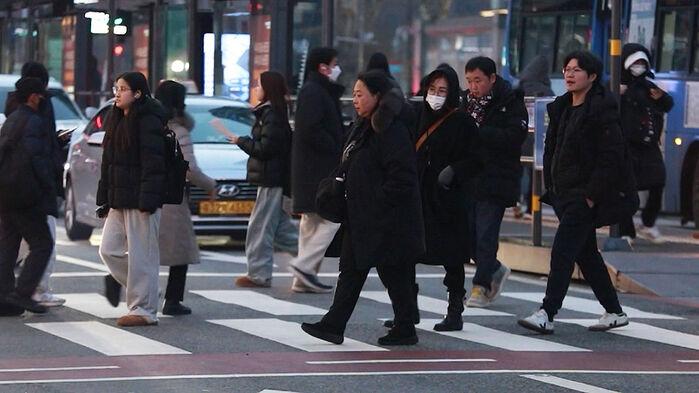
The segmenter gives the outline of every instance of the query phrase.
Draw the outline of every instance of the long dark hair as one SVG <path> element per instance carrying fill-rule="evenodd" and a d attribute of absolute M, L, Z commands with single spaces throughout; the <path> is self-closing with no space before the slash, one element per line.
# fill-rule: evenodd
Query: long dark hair
<path fill-rule="evenodd" d="M 129 147 L 131 142 L 130 133 L 134 126 L 135 120 L 141 109 L 150 98 L 151 94 L 146 78 L 141 72 L 127 72 L 120 75 L 115 79 L 115 83 L 120 80 L 124 80 L 134 95 L 137 91 L 141 91 L 141 96 L 133 102 L 127 116 L 123 110 L 114 105 L 113 106 L 106 117 L 104 128 L 106 132 L 105 139 L 105 145 L 113 143 L 121 150 L 125 150 Z"/>
<path fill-rule="evenodd" d="M 177 82 L 170 80 L 165 80 L 158 85 L 154 94 L 155 98 L 163 105 L 169 118 L 178 117 L 183 117 L 184 115 L 186 90 L 185 86 Z"/>
<path fill-rule="evenodd" d="M 284 77 L 281 73 L 274 71 L 266 71 L 261 74 L 260 79 L 260 83 L 264 93 L 263 102 L 269 101 L 276 115 L 281 117 L 283 120 L 288 121 L 287 101 L 288 93 L 288 88 Z"/>

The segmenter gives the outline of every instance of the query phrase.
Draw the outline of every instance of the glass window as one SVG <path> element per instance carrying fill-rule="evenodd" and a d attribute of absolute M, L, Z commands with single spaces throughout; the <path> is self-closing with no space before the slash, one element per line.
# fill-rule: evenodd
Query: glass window
<path fill-rule="evenodd" d="M 687 69 L 689 54 L 690 28 L 691 12 L 675 11 L 666 11 L 661 14 L 662 28 L 660 58 L 658 71 L 662 72 L 673 71 L 681 71 Z"/>
<path fill-rule="evenodd" d="M 589 15 L 564 15 L 560 17 L 560 23 L 557 38 L 557 53 L 556 62 L 554 65 L 554 72 L 560 72 L 564 66 L 563 62 L 566 55 L 573 51 L 580 50 L 590 50 L 591 18 Z"/>
<path fill-rule="evenodd" d="M 255 121 L 254 117 L 251 113 L 250 109 L 246 107 L 210 105 L 187 105 L 186 111 L 193 117 L 195 126 L 191 133 L 192 143 L 229 143 L 225 136 L 214 129 L 209 122 L 215 118 L 220 119 L 226 127 L 238 136 L 245 136 L 250 134 L 251 128 Z"/>
<path fill-rule="evenodd" d="M 522 7 L 525 12 L 535 12 L 558 11 L 591 11 L 593 4 L 593 0 L 523 0 Z"/>
<path fill-rule="evenodd" d="M 64 92 L 57 90 L 51 89 L 51 103 L 53 107 L 55 118 L 57 120 L 77 120 L 82 118 L 69 98 Z"/>
<path fill-rule="evenodd" d="M 292 95 L 297 94 L 303 82 L 303 77 L 308 53 L 311 48 L 321 45 L 322 35 L 322 6 L 320 0 L 296 1 L 293 10 L 292 74 L 292 78 L 288 82 L 289 87 Z M 339 29 L 334 33 L 337 35 L 341 34 Z M 337 8 L 335 11 L 337 16 Z"/>
<path fill-rule="evenodd" d="M 519 70 L 523 69 L 535 58 L 539 55 L 552 53 L 554 46 L 554 35 L 556 16 L 534 16 L 526 18 L 524 24 L 525 28 L 521 38 L 522 42 L 522 54 L 519 60 Z"/>

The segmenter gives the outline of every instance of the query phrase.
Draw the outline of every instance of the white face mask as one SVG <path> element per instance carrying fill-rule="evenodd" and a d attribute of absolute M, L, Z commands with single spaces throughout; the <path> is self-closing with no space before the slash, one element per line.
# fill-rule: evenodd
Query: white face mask
<path fill-rule="evenodd" d="M 329 74 L 328 77 L 331 81 L 336 82 L 340 75 L 342 71 L 339 65 L 335 65 L 331 70 L 330 76 Z"/>
<path fill-rule="evenodd" d="M 643 75 L 647 70 L 646 66 L 642 64 L 635 64 L 631 66 L 630 66 L 629 70 L 632 75 L 636 77 Z"/>
<path fill-rule="evenodd" d="M 426 98 L 427 103 L 428 103 L 433 110 L 436 111 L 440 110 L 444 104 L 446 100 L 446 97 L 443 97 L 435 95 L 427 95 Z"/>

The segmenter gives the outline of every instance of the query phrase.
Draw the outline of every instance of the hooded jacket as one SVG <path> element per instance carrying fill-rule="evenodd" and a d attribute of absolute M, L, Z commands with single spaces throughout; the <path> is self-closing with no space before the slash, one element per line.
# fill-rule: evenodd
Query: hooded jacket
<path fill-rule="evenodd" d="M 554 92 L 551 88 L 551 82 L 549 77 L 550 71 L 550 66 L 548 58 L 543 55 L 539 55 L 532 60 L 522 71 L 519 76 L 519 83 L 518 88 L 522 90 L 525 96 L 532 96 L 536 97 L 549 96 L 553 96 Z"/>
<path fill-rule="evenodd" d="M 145 96 L 145 102 L 135 110 L 134 128 L 128 130 L 130 137 L 130 146 L 125 149 L 119 149 L 111 139 L 108 131 L 103 146 L 101 177 L 98 184 L 96 200 L 98 206 L 106 205 L 116 209 L 137 209 L 153 213 L 162 206 L 165 176 L 164 143 L 164 127 L 167 121 L 167 113 L 157 100 Z"/>

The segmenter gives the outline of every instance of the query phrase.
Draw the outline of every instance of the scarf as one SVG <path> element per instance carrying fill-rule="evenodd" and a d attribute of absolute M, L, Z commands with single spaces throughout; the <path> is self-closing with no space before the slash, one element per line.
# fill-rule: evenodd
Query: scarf
<path fill-rule="evenodd" d="M 492 95 L 487 95 L 480 97 L 475 97 L 469 92 L 467 96 L 467 100 L 466 109 L 467 112 L 475 121 L 479 128 L 484 119 L 486 108 L 492 100 Z"/>

